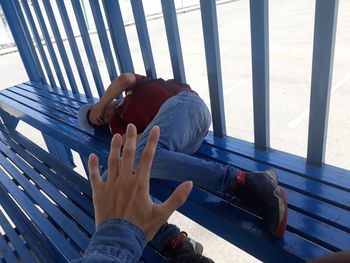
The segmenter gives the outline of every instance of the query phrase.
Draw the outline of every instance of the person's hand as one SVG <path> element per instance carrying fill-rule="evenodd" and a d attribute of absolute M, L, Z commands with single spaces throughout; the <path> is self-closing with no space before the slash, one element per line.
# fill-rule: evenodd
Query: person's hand
<path fill-rule="evenodd" d="M 104 125 L 104 121 L 103 117 L 104 107 L 99 103 L 95 103 L 97 104 L 92 105 L 90 109 L 89 119 L 90 123 L 95 124 L 93 125 L 99 126 Z"/>
<path fill-rule="evenodd" d="M 185 202 L 193 186 L 192 182 L 188 181 L 181 184 L 163 204 L 154 204 L 151 200 L 149 194 L 149 183 L 151 167 L 160 132 L 157 126 L 153 127 L 148 138 L 147 144 L 143 151 L 141 159 L 137 168 L 136 174 L 132 173 L 136 143 L 136 127 L 129 123 L 126 133 L 126 142 L 123 151 L 122 159 L 120 159 L 120 155 L 122 140 L 121 136 L 117 134 L 112 138 L 111 147 L 108 163 L 108 177 L 106 182 L 101 181 L 97 155 L 91 154 L 89 158 L 89 169 L 90 177 L 93 193 L 93 200 L 95 211 L 95 222 L 97 226 L 106 220 L 114 218 L 119 218 L 127 220 L 136 225 L 143 230 L 148 241 L 151 240 L 160 227 L 170 216 L 173 212 Z"/>

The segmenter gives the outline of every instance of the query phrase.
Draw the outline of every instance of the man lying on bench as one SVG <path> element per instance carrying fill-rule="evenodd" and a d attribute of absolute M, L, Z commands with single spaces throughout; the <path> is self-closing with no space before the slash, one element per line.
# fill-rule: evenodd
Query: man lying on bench
<path fill-rule="evenodd" d="M 131 73 L 124 73 L 112 82 L 98 103 L 86 105 L 80 109 L 78 117 L 79 123 L 83 128 L 92 129 L 99 126 L 109 125 L 112 134 L 119 134 L 125 139 L 126 126 L 130 123 L 135 124 L 137 131 L 137 140 L 135 156 L 134 172 L 140 160 L 142 151 L 145 146 L 152 127 L 158 126 L 161 131 L 151 171 L 151 178 L 158 178 L 175 180 L 180 182 L 191 180 L 196 185 L 213 192 L 217 192 L 240 198 L 250 207 L 256 210 L 258 215 L 262 217 L 272 234 L 279 238 L 285 233 L 287 218 L 287 204 L 285 192 L 278 185 L 278 179 L 274 172 L 270 171 L 260 172 L 244 172 L 231 165 L 208 161 L 191 156 L 197 151 L 209 129 L 211 118 L 208 108 L 200 97 L 187 85 L 179 84 L 174 81 L 159 79 L 154 80 L 147 77 Z M 118 98 L 125 90 L 125 98 Z M 173 237 L 179 236 L 174 233 Z"/>

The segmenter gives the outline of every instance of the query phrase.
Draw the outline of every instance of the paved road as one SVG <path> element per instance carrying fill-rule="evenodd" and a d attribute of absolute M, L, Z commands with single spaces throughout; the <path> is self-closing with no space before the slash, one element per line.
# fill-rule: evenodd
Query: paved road
<path fill-rule="evenodd" d="M 311 77 L 313 26 L 315 1 L 304 1 L 270 0 L 270 63 L 271 125 L 271 147 L 302 156 L 306 156 L 308 118 L 308 111 Z M 223 82 L 225 101 L 225 109 L 228 134 L 249 141 L 253 141 L 252 93 L 249 18 L 249 2 L 244 0 L 218 5 L 219 29 Z M 348 149 L 350 148 L 350 121 L 348 117 L 350 113 L 349 99 L 350 95 L 350 36 L 348 32 L 350 25 L 350 1 L 340 1 L 336 48 L 334 64 L 333 85 L 330 109 L 326 161 L 327 163 L 350 169 Z M 205 100 L 209 104 L 208 88 L 200 16 L 199 10 L 177 15 L 179 24 L 187 81 Z M 193 237 L 205 245 L 205 254 L 213 258 L 217 262 L 258 262 L 253 258 L 180 215 L 176 215 L 171 220 L 179 225 Z M 158 76 L 171 79 L 172 74 L 163 21 L 159 19 L 148 22 Z M 0 56 L 1 87 L 4 88 L 27 80 L 26 76 L 17 53 Z M 136 29 L 129 25 L 127 32 L 136 72 L 143 73 L 142 58 L 137 42 Z M 97 36 L 93 33 L 92 40 L 97 49 L 97 56 L 104 82 L 107 86 L 109 81 Z M 87 57 L 84 55 L 84 63 L 88 69 Z M 36 141 L 41 142 L 40 136 L 36 135 Z M 92 74 L 88 72 L 92 84 Z M 82 48 L 81 40 L 77 40 Z"/>

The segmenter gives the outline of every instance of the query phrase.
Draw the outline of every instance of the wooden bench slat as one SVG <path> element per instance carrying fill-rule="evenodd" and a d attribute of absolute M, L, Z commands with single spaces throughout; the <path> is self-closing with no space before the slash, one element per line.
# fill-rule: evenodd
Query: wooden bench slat
<path fill-rule="evenodd" d="M 10 112 L 13 116 L 17 117 L 26 122 L 29 123 L 36 128 L 46 133 L 50 134 L 54 134 L 56 139 L 57 139 L 64 143 L 67 143 L 70 147 L 87 156 L 93 152 L 97 154 L 100 158 L 100 163 L 106 167 L 107 161 L 107 157 L 109 153 L 109 144 L 103 143 L 94 139 L 87 135 L 75 129 L 70 128 L 58 121 L 36 111 L 22 104 L 7 97 L 0 93 L 0 109 Z"/>
<path fill-rule="evenodd" d="M 0 212 L 0 224 L 2 228 L 5 232 L 7 237 L 14 247 L 18 255 L 21 259 L 24 259 L 29 262 L 35 262 L 35 260 L 34 259 L 25 246 L 23 242 L 19 237 L 15 231 L 5 217 L 1 211 Z"/>
<path fill-rule="evenodd" d="M 0 132 L 0 138 L 2 141 L 6 140 L 7 145 L 14 149 L 18 155 L 19 155 L 25 160 L 36 168 L 40 173 L 45 174 L 46 179 L 50 181 L 53 184 L 71 199 L 80 207 L 86 211 L 89 215 L 93 215 L 93 210 L 91 202 L 91 192 L 91 187 L 87 183 L 87 188 L 84 192 L 90 192 L 89 199 L 85 198 L 79 190 L 72 186 L 69 180 L 57 173 L 53 173 L 48 167 L 41 163 L 35 158 L 28 153 L 25 149 L 5 138 L 3 132 Z M 87 180 L 81 178 L 80 185 L 86 185 Z M 86 191 L 86 190 L 90 190 L 90 191 Z"/>
<path fill-rule="evenodd" d="M 262 220 L 242 210 L 238 207 L 207 192 L 194 187 L 185 205 L 179 208 L 179 211 L 190 218 L 226 240 L 253 255 L 257 258 L 265 262 L 301 262 L 330 253 L 328 249 L 318 245 L 288 230 L 287 230 L 282 239 L 274 238 L 268 231 Z M 157 179 L 151 179 L 151 194 L 157 198 L 163 201 L 167 199 L 171 192 L 178 184 L 178 183 Z"/>
<path fill-rule="evenodd" d="M 56 203 L 58 207 L 65 210 L 71 217 L 87 231 L 91 234 L 95 232 L 94 221 L 74 205 L 73 205 L 71 201 L 62 195 L 57 188 L 53 187 L 53 185 L 48 181 L 44 179 L 34 170 L 22 160 L 18 158 L 16 154 L 9 149 L 0 141 L 0 151 L 8 157 L 17 167 L 19 169 L 24 173 L 47 195 Z M 35 199 L 34 195 L 36 195 L 35 191 L 39 191 L 34 186 L 30 186 L 25 180 L 17 180 L 30 195 Z M 53 208 L 52 212 L 51 217 L 55 218 L 55 214 L 57 216 L 57 220 L 65 220 L 58 210 L 56 214 Z M 85 235 L 81 235 L 79 231 L 76 233 L 72 233 L 74 241 L 74 237 L 80 238 L 85 242 Z M 50 210 L 48 211 L 44 208 L 44 204 L 46 207 L 47 203 L 43 201 L 42 208 L 50 214 Z M 67 227 L 71 227 L 74 225 L 69 225 L 73 222 L 69 221 Z M 5 162 L 0 154 L 0 160 Z M 41 198 L 47 200 L 42 194 Z M 17 174 L 10 173 L 13 177 Z M 76 242 L 80 242 L 80 239 L 77 239 Z M 40 202 L 38 199 L 37 201 L 38 205 Z M 14 172 L 16 170 L 10 169 Z"/>
<path fill-rule="evenodd" d="M 17 169 L 10 164 L 2 154 L 0 154 L 0 161 L 6 170 L 23 188 L 26 195 L 32 199 L 44 210 L 47 215 L 53 219 L 76 244 L 80 247 L 82 251 L 88 246 L 89 240 L 83 232 L 78 228 L 76 226 L 71 219 L 64 215 L 56 205 L 52 205 L 51 201 L 45 197 L 45 195 L 39 191 L 39 189 L 35 186 L 21 174 L 19 173 Z M 20 191 L 17 185 L 17 189 L 13 186 L 9 192 L 14 195 L 16 191 Z M 28 207 L 25 207 L 25 211 L 27 211 Z M 13 184 L 15 182 L 10 182 Z"/>
<path fill-rule="evenodd" d="M 75 118 L 77 117 L 78 110 L 74 109 L 76 108 L 71 108 L 56 102 L 55 100 L 51 99 L 47 99 L 47 98 L 25 90 L 18 87 L 14 87 L 8 90 L 12 92 L 13 92 L 17 95 L 19 95 L 40 103 L 47 106 L 48 104 L 53 109 L 59 111 L 64 114 L 68 115 Z"/>
<path fill-rule="evenodd" d="M 87 195 L 90 199 L 92 197 L 92 193 L 90 183 L 86 180 L 82 180 L 81 176 L 63 164 L 59 162 L 40 147 L 33 143 L 25 137 L 20 134 L 16 131 L 11 131 L 11 134 L 8 134 L 6 130 L 3 126 L 0 126 L 0 138 L 7 138 L 6 142 L 14 149 L 19 153 L 22 154 L 22 148 L 14 143 L 11 143 L 10 137 L 12 138 L 34 156 L 36 156 L 39 160 L 43 162 L 56 171 L 55 177 L 60 177 L 58 176 L 65 177 L 60 181 L 60 185 L 67 183 L 68 185 L 72 185 L 80 191 Z M 29 154 L 26 154 L 26 159 L 28 155 L 28 160 L 32 160 Z M 40 170 L 40 166 L 39 164 L 35 166 Z M 32 163 L 35 163 L 34 157 Z M 45 168 L 45 175 L 47 175 Z M 25 154 L 24 150 L 23 154 Z"/>
<path fill-rule="evenodd" d="M 18 204 L 22 207 L 35 223 L 37 227 L 43 231 L 50 242 L 55 245 L 57 250 L 69 260 L 80 257 L 80 255 L 61 235 L 58 231 L 51 223 L 35 206 L 32 202 L 14 183 L 0 168 L 0 182 L 7 192 L 11 194 Z"/>
<path fill-rule="evenodd" d="M 229 137 L 225 137 L 224 139 L 214 138 L 213 133 L 209 132 L 205 139 L 204 143 L 214 147 L 224 149 L 240 156 L 255 160 L 259 162 L 266 163 L 274 167 L 296 173 L 312 179 L 320 181 L 346 191 L 350 191 L 350 171 L 330 165 L 325 164 L 320 168 L 306 165 L 306 159 L 302 157 L 276 150 L 267 151 L 267 152 L 260 151 L 254 148 L 254 144 L 252 143 L 235 138 Z"/>
<path fill-rule="evenodd" d="M 17 93 L 13 93 L 10 89 L 2 92 L 1 94 L 28 107 L 32 108 L 32 109 L 52 118 L 62 122 L 66 124 L 75 129 L 92 136 L 96 139 L 104 142 L 110 144 L 111 135 L 109 133 L 104 136 L 96 136 L 96 131 L 92 130 L 89 130 L 81 128 L 77 120 L 76 116 L 73 117 L 61 112 L 62 111 L 58 112 L 54 107 L 44 104 L 41 101 L 37 102 L 35 98 L 31 99 Z"/>
<path fill-rule="evenodd" d="M 290 173 L 250 159 L 245 158 L 241 156 L 230 153 L 220 149 L 211 147 L 205 144 L 200 147 L 198 153 L 205 157 L 209 158 L 213 160 L 233 164 L 238 167 L 251 171 L 274 170 L 277 172 L 281 185 L 287 188 L 302 192 L 302 193 L 325 201 L 348 210 L 350 207 L 350 193 L 313 180 L 307 180 L 299 175 Z"/>
<path fill-rule="evenodd" d="M 28 81 L 28 82 L 23 83 L 29 86 L 37 88 L 45 91 L 49 91 L 51 93 L 58 95 L 60 95 L 67 98 L 71 98 L 79 102 L 84 103 L 95 103 L 100 99 L 93 98 L 89 98 L 84 95 L 86 94 L 78 93 L 80 94 L 75 94 L 70 91 L 69 90 L 65 91 L 59 88 L 50 86 L 51 85 L 45 85 L 41 83 Z"/>
<path fill-rule="evenodd" d="M 52 256 L 53 253 L 47 245 L 47 241 L 43 235 L 39 233 L 37 229 L 33 224 L 33 223 L 14 202 L 14 201 L 8 194 L 5 188 L 0 184 L 0 203 L 7 214 L 11 219 L 12 223 L 15 225 L 17 230 L 26 241 L 31 250 L 31 252 L 35 254 L 35 258 L 42 262 L 46 261 L 53 262 L 54 260 Z"/>
<path fill-rule="evenodd" d="M 17 260 L 12 250 L 8 245 L 6 240 L 5 239 L 1 234 L 0 237 L 0 259 L 2 262 L 2 258 L 6 260 L 8 262 L 16 262 Z"/>
<path fill-rule="evenodd" d="M 54 93 L 49 92 L 44 90 L 23 84 L 17 84 L 19 85 L 14 86 L 32 93 L 36 95 L 42 96 L 42 97 L 56 101 L 58 101 L 63 105 L 70 108 L 78 110 L 82 106 L 86 104 L 77 101 L 73 99 L 58 95 Z"/>
<path fill-rule="evenodd" d="M 350 248 L 350 237 L 349 233 L 341 230 L 322 222 L 316 220 L 306 215 L 304 215 L 292 209 L 288 209 L 288 229 L 313 242 L 334 251 L 349 250 Z"/>
<path fill-rule="evenodd" d="M 350 232 L 350 212 L 341 208 L 335 206 L 319 200 L 315 198 L 307 196 L 289 189 L 288 188 L 284 188 L 287 195 L 288 202 L 288 206 L 294 210 L 295 210 L 312 217 L 329 224 L 334 226 L 345 231 Z"/>
<path fill-rule="evenodd" d="M 70 116 L 64 113 L 58 111 L 36 102 L 36 101 L 27 98 L 16 93 L 9 91 L 11 90 L 6 90 L 1 93 L 1 94 L 6 96 L 23 104 L 29 106 L 37 111 L 56 119 L 61 121 L 67 124 L 68 125 L 72 126 L 72 128 L 79 127 L 78 124 L 79 126 L 77 119 Z M 86 133 L 93 134 L 93 131 L 88 130 L 90 131 L 86 131 Z"/>

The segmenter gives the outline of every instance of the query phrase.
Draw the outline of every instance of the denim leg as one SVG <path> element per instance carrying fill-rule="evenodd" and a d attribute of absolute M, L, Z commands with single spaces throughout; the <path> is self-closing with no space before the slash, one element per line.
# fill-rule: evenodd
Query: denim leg
<path fill-rule="evenodd" d="M 137 144 L 134 167 L 137 167 L 143 149 L 147 142 L 147 138 L 152 127 L 156 125 L 160 126 L 160 137 L 152 167 L 151 178 L 160 178 L 181 181 L 192 180 L 195 185 L 199 186 L 211 191 L 216 191 L 222 193 L 227 193 L 230 189 L 236 174 L 241 171 L 230 165 L 225 165 L 215 162 L 208 161 L 192 156 L 199 148 L 207 132 L 210 125 L 211 117 L 208 109 L 203 101 L 198 95 L 188 92 L 181 92 L 164 103 L 156 116 L 146 129 Z"/>
<path fill-rule="evenodd" d="M 165 243 L 171 239 L 178 236 L 180 234 L 180 230 L 176 225 L 170 224 L 168 224 L 167 222 L 163 224 L 154 237 L 151 242 L 154 246 L 160 250 L 162 250 Z"/>

